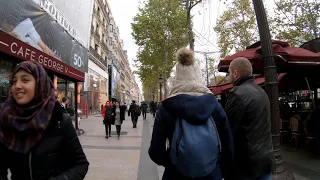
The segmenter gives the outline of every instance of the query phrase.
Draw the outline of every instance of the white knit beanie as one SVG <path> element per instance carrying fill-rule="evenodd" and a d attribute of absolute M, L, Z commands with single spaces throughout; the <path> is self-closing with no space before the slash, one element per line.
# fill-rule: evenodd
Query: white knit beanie
<path fill-rule="evenodd" d="M 176 66 L 175 79 L 176 83 L 181 83 L 185 82 L 192 83 L 190 82 L 199 83 L 202 81 L 201 72 L 199 65 L 196 62 L 195 64 L 194 52 L 186 48 L 179 49 L 176 55 L 177 59 L 178 62 Z"/>
<path fill-rule="evenodd" d="M 169 98 L 182 94 L 184 94 L 196 96 L 202 96 L 200 95 L 211 93 L 211 91 L 206 87 L 202 81 L 201 71 L 199 66 L 195 61 L 194 55 L 193 51 L 190 50 L 185 48 L 181 48 L 177 53 L 177 59 L 178 63 L 176 65 L 175 75 L 170 92 Z"/>

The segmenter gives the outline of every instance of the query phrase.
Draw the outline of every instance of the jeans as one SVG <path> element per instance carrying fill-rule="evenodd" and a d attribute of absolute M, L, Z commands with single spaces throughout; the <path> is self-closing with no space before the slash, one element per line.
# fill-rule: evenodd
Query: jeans
<path fill-rule="evenodd" d="M 110 124 L 106 122 L 105 123 L 105 130 L 106 136 L 111 135 L 111 124 Z"/>
<path fill-rule="evenodd" d="M 146 111 L 144 111 L 142 112 L 143 116 L 143 119 L 146 119 Z"/>
<path fill-rule="evenodd" d="M 138 117 L 139 116 L 131 116 L 132 122 L 133 124 L 133 128 L 136 128 Z"/>
<path fill-rule="evenodd" d="M 116 125 L 116 131 L 119 138 L 121 130 L 121 125 Z"/>

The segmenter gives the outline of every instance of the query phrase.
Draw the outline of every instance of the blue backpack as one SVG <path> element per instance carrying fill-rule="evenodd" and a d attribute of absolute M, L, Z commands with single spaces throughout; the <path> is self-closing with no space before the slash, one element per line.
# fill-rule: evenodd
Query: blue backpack
<path fill-rule="evenodd" d="M 192 178 L 199 178 L 204 177 L 210 174 L 216 167 L 216 165 L 220 158 L 221 150 L 221 144 L 217 128 L 215 122 L 211 116 L 206 123 L 199 125 L 190 124 L 186 120 L 180 119 L 176 120 L 175 128 L 172 140 L 170 147 L 170 154 L 171 160 L 173 164 L 184 176 Z"/>

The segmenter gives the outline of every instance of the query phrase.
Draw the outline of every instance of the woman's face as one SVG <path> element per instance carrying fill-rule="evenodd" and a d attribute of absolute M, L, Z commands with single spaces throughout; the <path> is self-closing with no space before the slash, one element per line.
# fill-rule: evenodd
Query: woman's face
<path fill-rule="evenodd" d="M 119 107 L 119 102 L 116 102 L 116 106 Z"/>
<path fill-rule="evenodd" d="M 108 102 L 106 102 L 106 106 L 109 106 L 111 104 Z"/>
<path fill-rule="evenodd" d="M 36 80 L 32 75 L 22 69 L 15 74 L 13 78 L 12 83 L 11 89 L 13 97 L 19 105 L 23 105 L 27 104 L 35 97 L 36 85 Z"/>

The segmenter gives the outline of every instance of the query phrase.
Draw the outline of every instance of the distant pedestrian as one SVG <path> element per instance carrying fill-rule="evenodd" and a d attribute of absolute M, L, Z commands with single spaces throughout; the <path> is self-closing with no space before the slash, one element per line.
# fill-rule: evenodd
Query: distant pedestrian
<path fill-rule="evenodd" d="M 123 106 L 120 106 L 119 102 L 117 101 L 114 106 L 112 111 L 114 115 L 115 122 L 114 123 L 116 127 L 116 131 L 118 140 L 119 140 L 121 132 L 121 126 L 125 118 L 125 114 Z"/>
<path fill-rule="evenodd" d="M 166 167 L 162 179 L 165 180 L 188 180 L 192 179 L 207 180 L 222 180 L 223 176 L 222 171 L 227 168 L 233 156 L 233 144 L 232 135 L 226 115 L 222 107 L 210 90 L 200 81 L 201 77 L 201 72 L 200 68 L 195 61 L 193 51 L 184 48 L 178 51 L 177 58 L 176 73 L 174 78 L 173 85 L 168 98 L 162 102 L 157 113 L 154 124 L 152 138 L 149 153 L 150 158 L 157 164 Z M 169 140 L 170 149 L 166 148 L 167 140 Z"/>
<path fill-rule="evenodd" d="M 226 104 L 226 111 L 234 139 L 235 153 L 233 166 L 228 173 L 227 180 L 240 180 L 244 179 L 265 180 L 271 180 L 271 176 L 275 162 L 272 143 L 271 132 L 270 105 L 269 98 L 264 90 L 254 82 L 254 78 L 252 75 L 252 66 L 249 60 L 245 58 L 236 58 L 231 63 L 229 67 L 230 79 L 234 86 L 229 92 Z"/>
<path fill-rule="evenodd" d="M 150 106 L 151 112 L 153 116 L 154 118 L 155 116 L 155 114 L 157 110 L 157 105 L 154 101 L 153 99 L 150 103 Z"/>
<path fill-rule="evenodd" d="M 67 106 L 69 102 L 69 99 L 67 97 L 63 97 L 62 100 L 61 105 L 64 109 L 67 113 Z"/>
<path fill-rule="evenodd" d="M 145 119 L 146 121 L 146 115 L 148 107 L 148 105 L 146 103 L 142 103 L 141 108 L 144 121 Z"/>
<path fill-rule="evenodd" d="M 132 115 L 131 116 L 132 121 L 133 125 L 133 128 L 136 128 L 137 126 L 138 117 L 141 115 L 141 111 L 139 105 L 138 106 L 134 100 L 133 100 L 131 105 L 130 106 L 128 113 L 128 116 Z"/>
<path fill-rule="evenodd" d="M 111 103 L 109 102 L 111 101 L 107 101 L 104 108 L 103 109 L 101 113 L 103 117 L 103 123 L 105 126 L 105 137 L 107 140 L 110 136 L 111 138 L 111 126 L 113 122 L 113 107 Z"/>

